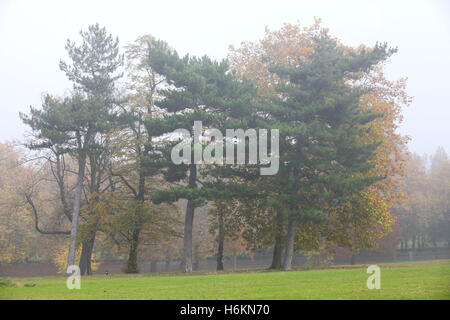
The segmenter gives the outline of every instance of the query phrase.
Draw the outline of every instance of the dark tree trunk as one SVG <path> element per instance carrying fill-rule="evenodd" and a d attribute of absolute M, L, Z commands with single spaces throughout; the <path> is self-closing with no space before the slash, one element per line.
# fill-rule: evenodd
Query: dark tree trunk
<path fill-rule="evenodd" d="M 129 255 L 128 259 L 124 268 L 124 273 L 139 273 L 138 260 L 138 251 L 140 238 L 140 234 L 143 222 L 143 216 L 142 207 L 137 209 L 138 222 L 135 228 L 132 233 L 132 237 L 130 243 Z M 135 200 L 143 204 L 144 203 L 145 185 L 145 169 L 142 161 L 139 167 L 138 190 Z"/>
<path fill-rule="evenodd" d="M 217 271 L 222 271 L 224 270 L 223 259 L 223 241 L 224 240 L 220 241 L 218 246 L 217 261 Z"/>
<path fill-rule="evenodd" d="M 80 260 L 80 271 L 81 275 L 92 275 L 92 269 L 91 264 L 92 256 L 95 240 L 96 233 L 97 232 L 93 231 L 89 240 L 83 241 L 82 246 L 82 248 Z"/>
<path fill-rule="evenodd" d="M 188 200 L 187 205 L 185 219 L 184 231 L 183 248 L 183 255 L 181 265 L 181 271 L 188 273 L 192 272 L 192 237 L 193 223 L 195 210 L 195 206 L 193 200 Z M 197 169 L 196 164 L 189 164 L 189 186 L 194 189 L 196 185 L 197 173 Z"/>
<path fill-rule="evenodd" d="M 218 242 L 217 263 L 217 270 L 219 271 L 224 270 L 223 260 L 224 244 L 224 237 L 225 239 L 224 229 L 223 212 L 219 208 L 218 213 Z"/>
<path fill-rule="evenodd" d="M 188 200 L 185 218 L 184 234 L 183 245 L 184 245 L 183 250 L 183 256 L 181 266 L 182 272 L 188 272 L 186 273 L 192 272 L 192 233 L 194 216 L 195 208 L 194 204 L 192 200 Z"/>
<path fill-rule="evenodd" d="M 356 256 L 357 255 L 353 254 L 352 253 L 350 261 L 351 265 L 355 265 L 356 263 Z"/>
<path fill-rule="evenodd" d="M 281 269 L 282 265 L 283 242 L 282 229 L 282 223 L 281 218 L 282 218 L 280 213 L 277 213 L 276 219 L 277 221 L 277 228 L 276 233 L 275 242 L 273 250 L 273 254 L 271 266 L 270 265 L 269 269 Z"/>
<path fill-rule="evenodd" d="M 417 236 L 413 236 L 412 239 L 412 251 L 415 251 L 416 237 Z"/>
<path fill-rule="evenodd" d="M 127 273 L 137 273 L 139 272 L 137 260 L 138 252 L 138 247 L 140 231 L 139 229 L 135 229 L 133 233 L 132 238 L 130 242 L 129 256 L 125 266 L 124 268 L 124 272 Z"/>
<path fill-rule="evenodd" d="M 199 248 L 197 244 L 194 248 L 193 268 L 194 271 L 198 271 L 200 267 L 200 266 Z"/>
<path fill-rule="evenodd" d="M 288 228 L 288 231 L 286 240 L 285 253 L 283 261 L 283 265 L 282 267 L 284 271 L 287 271 L 291 269 L 294 249 L 295 231 L 296 231 L 297 219 L 296 217 L 291 217 Z"/>
<path fill-rule="evenodd" d="M 278 234 L 275 239 L 275 244 L 273 250 L 273 254 L 271 266 L 270 265 L 269 269 L 281 269 L 282 265 L 283 242 L 282 235 Z"/>

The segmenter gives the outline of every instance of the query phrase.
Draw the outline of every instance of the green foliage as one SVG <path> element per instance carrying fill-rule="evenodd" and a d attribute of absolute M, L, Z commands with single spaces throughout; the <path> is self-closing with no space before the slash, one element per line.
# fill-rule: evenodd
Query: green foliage
<path fill-rule="evenodd" d="M 146 123 L 148 130 L 155 134 L 161 135 L 180 128 L 186 129 L 192 132 L 194 121 L 202 121 L 203 125 L 221 129 L 235 125 L 241 128 L 246 128 L 248 119 L 252 114 L 253 99 L 255 95 L 255 89 L 249 81 L 240 81 L 229 70 L 228 62 L 224 60 L 219 62 L 212 60 L 205 56 L 200 58 L 186 56 L 180 59 L 176 51 L 169 50 L 165 43 L 158 41 L 153 41 L 149 46 L 149 65 L 160 74 L 164 76 L 168 84 L 172 85 L 172 88 L 161 91 L 163 98 L 155 103 L 158 107 L 169 112 L 177 112 L 158 119 L 149 119 Z M 154 203 L 173 202 L 182 198 L 194 201 L 196 207 L 204 204 L 206 200 L 211 200 L 218 196 L 218 192 L 213 185 L 191 183 L 186 186 L 180 186 L 156 192 L 152 197 Z M 163 172 L 168 181 L 186 179 L 187 165 L 174 166 L 169 158 L 165 163 L 167 169 Z M 204 176 L 213 173 L 207 170 L 201 174 Z M 166 158 L 170 156 L 169 152 L 163 152 Z"/>
<path fill-rule="evenodd" d="M 119 42 L 118 38 L 113 39 L 112 35 L 107 33 L 106 29 L 101 27 L 97 24 L 88 26 L 88 31 L 79 31 L 82 38 L 82 44 L 79 45 L 67 39 L 66 49 L 71 60 L 71 64 L 60 60 L 60 69 L 64 71 L 69 80 L 73 81 L 75 89 L 85 93 L 90 97 L 104 100 L 100 106 L 106 102 L 110 102 L 113 94 L 116 80 L 120 79 L 123 74 L 116 72 L 123 65 L 123 55 L 119 55 Z"/>

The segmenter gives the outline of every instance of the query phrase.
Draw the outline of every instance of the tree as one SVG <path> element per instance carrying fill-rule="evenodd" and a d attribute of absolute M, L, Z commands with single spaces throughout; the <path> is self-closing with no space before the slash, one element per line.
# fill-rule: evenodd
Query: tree
<path fill-rule="evenodd" d="M 172 114 L 161 121 L 150 123 L 155 127 L 164 127 L 166 131 L 160 133 L 169 133 L 176 129 L 183 129 L 190 133 L 189 137 L 183 137 L 186 143 L 191 144 L 190 137 L 194 136 L 194 121 L 202 121 L 205 127 L 214 127 L 220 129 L 229 125 L 227 116 L 231 119 L 246 119 L 251 113 L 251 101 L 254 91 L 251 83 L 239 81 L 229 70 L 227 61 L 216 62 L 206 57 L 198 58 L 186 56 L 180 59 L 177 53 L 169 50 L 163 46 L 155 47 L 155 50 L 149 54 L 149 62 L 152 68 L 165 77 L 171 88 L 162 91 L 163 99 L 157 102 L 157 106 Z M 164 174 L 173 181 L 178 181 L 186 179 L 186 184 L 158 192 L 153 198 L 154 203 L 159 203 L 163 201 L 175 201 L 179 199 L 188 199 L 185 220 L 182 268 L 183 272 L 192 272 L 192 230 L 195 208 L 204 204 L 206 200 L 211 198 L 208 194 L 215 190 L 213 186 L 209 185 L 200 178 L 198 165 L 194 160 L 201 151 L 195 147 L 191 153 L 191 160 L 189 164 L 181 164 L 175 167 L 169 163 L 170 169 Z M 246 128 L 245 124 L 237 127 Z M 190 172 L 188 177 L 186 171 Z M 207 175 L 203 175 L 204 180 Z"/>
<path fill-rule="evenodd" d="M 165 205 L 156 206 L 150 201 L 142 201 L 136 200 L 134 196 L 129 194 L 127 188 L 122 186 L 111 192 L 107 192 L 100 194 L 91 194 L 91 198 L 88 204 L 82 208 L 86 216 L 96 219 L 96 224 L 100 230 L 102 230 L 106 237 L 104 242 L 106 247 L 116 246 L 118 253 L 128 253 L 128 258 L 124 265 L 123 271 L 126 273 L 135 273 L 139 271 L 137 264 L 139 252 L 137 248 L 142 245 L 147 246 L 152 246 L 157 244 L 160 239 L 177 236 L 173 229 L 177 222 L 175 218 L 171 216 L 171 212 L 177 212 L 173 206 Z M 135 238 L 136 230 L 139 230 L 139 239 Z M 155 186 L 158 182 L 149 180 Z M 95 215 L 89 215 L 88 212 L 95 212 Z M 130 262 L 136 264 L 130 266 Z"/>
<path fill-rule="evenodd" d="M 148 119 L 159 119 L 164 113 L 154 105 L 159 96 L 159 88 L 164 82 L 164 78 L 151 69 L 147 61 L 150 48 L 148 46 L 156 42 L 152 36 L 148 35 L 139 38 L 132 44 L 126 47 L 127 82 L 128 100 L 121 108 L 121 114 L 126 121 L 126 128 L 119 128 L 110 135 L 111 144 L 117 159 L 111 167 L 110 174 L 114 177 L 118 177 L 121 184 L 128 190 L 135 202 L 132 206 L 135 208 L 134 217 L 134 230 L 128 230 L 132 234 L 129 239 L 129 255 L 124 271 L 130 273 L 138 272 L 137 258 L 142 228 L 146 223 L 144 218 L 146 214 L 144 208 L 149 206 L 145 202 L 149 189 L 145 181 L 152 176 L 152 182 L 156 182 L 163 184 L 161 180 L 155 180 L 154 176 L 160 173 L 157 169 L 161 156 L 158 151 L 158 143 L 154 142 L 153 128 L 147 126 L 145 122 Z"/>
<path fill-rule="evenodd" d="M 122 75 L 117 72 L 123 62 L 123 56 L 119 54 L 118 38 L 113 39 L 112 35 L 106 33 L 106 29 L 96 24 L 89 27 L 87 32 L 79 31 L 83 41 L 81 45 L 77 45 L 68 39 L 66 49 L 71 60 L 71 65 L 61 60 L 60 68 L 74 84 L 74 89 L 84 93 L 90 103 L 87 114 L 90 118 L 85 118 L 84 135 L 80 130 L 75 133 L 78 144 L 78 160 L 79 165 L 77 185 L 75 195 L 74 207 L 72 217 L 71 237 L 68 261 L 70 267 L 74 262 L 77 234 L 78 218 L 80 210 L 81 192 L 86 163 L 86 157 L 88 153 L 92 163 L 94 163 L 93 156 L 97 156 L 102 147 L 99 143 L 99 136 L 109 131 L 115 120 L 110 115 L 118 99 L 114 98 L 115 83 Z M 86 259 L 90 261 L 90 255 L 92 251 L 95 234 L 92 234 L 90 241 Z"/>
<path fill-rule="evenodd" d="M 430 170 L 431 172 L 435 172 L 439 170 L 442 165 L 449 161 L 449 158 L 445 151 L 443 147 L 438 147 L 434 154 L 431 158 L 431 166 Z"/>
<path fill-rule="evenodd" d="M 100 142 L 102 134 L 107 133 L 113 125 L 117 123 L 112 111 L 118 100 L 114 97 L 115 81 L 122 75 L 117 72 L 123 61 L 123 57 L 119 55 L 118 40 L 107 34 L 105 29 L 96 24 L 89 26 L 87 33 L 81 30 L 82 44 L 78 46 L 68 39 L 66 49 L 71 60 L 71 64 L 61 61 L 60 68 L 74 84 L 75 94 L 62 100 L 46 96 L 42 111 L 30 108 L 30 115 L 21 114 L 23 121 L 30 126 L 34 133 L 34 143 L 28 144 L 30 148 L 40 150 L 46 149 L 57 146 L 60 152 L 68 153 L 77 159 L 78 166 L 77 181 L 74 196 L 71 227 L 70 247 L 68 257 L 68 266 L 73 265 L 75 261 L 75 253 L 83 184 L 87 160 L 90 159 L 91 164 L 95 163 L 94 157 L 98 156 L 103 147 Z M 89 246 L 92 252 L 93 244 L 90 242 Z M 84 256 L 90 260 L 89 253 Z"/>
<path fill-rule="evenodd" d="M 431 158 L 430 170 L 427 170 L 427 159 L 416 154 L 411 154 L 408 158 L 405 170 L 405 175 L 400 181 L 401 187 L 404 191 L 406 198 L 394 207 L 393 212 L 397 217 L 399 225 L 401 228 L 401 248 L 407 251 L 409 242 L 411 242 L 411 250 L 422 249 L 430 242 L 433 248 L 437 248 L 439 242 L 444 241 L 448 244 L 449 224 L 449 196 L 448 192 L 449 188 L 449 161 L 445 151 L 439 147 Z"/>
<path fill-rule="evenodd" d="M 412 249 L 415 249 L 416 244 L 416 240 L 420 235 L 425 233 L 426 227 L 426 216 L 429 211 L 429 204 L 427 192 L 428 179 L 424 159 L 415 154 L 410 154 L 405 170 L 405 175 L 401 180 L 401 186 L 407 198 L 396 206 L 395 206 L 393 211 L 397 218 L 402 231 L 401 237 L 405 249 L 407 249 L 408 241 L 412 240 Z"/>
<path fill-rule="evenodd" d="M 61 239 L 61 235 L 66 234 L 67 220 L 61 208 L 61 204 L 58 195 L 58 188 L 52 179 L 53 174 L 48 162 L 32 162 L 28 160 L 29 155 L 19 148 L 15 147 L 11 143 L 0 144 L 0 247 L 1 251 L 0 258 L 0 263 L 8 263 L 34 261 L 36 260 L 53 262 L 55 250 L 60 243 L 67 243 Z"/>
<path fill-rule="evenodd" d="M 405 159 L 405 144 L 408 140 L 397 133 L 397 128 L 402 119 L 401 110 L 411 102 L 405 91 L 406 80 L 388 81 L 383 74 L 383 62 L 360 74 L 360 81 L 368 90 L 361 96 L 359 106 L 361 110 L 379 113 L 379 117 L 367 124 L 364 134 L 360 137 L 364 142 L 377 144 L 373 160 L 374 166 L 367 175 L 385 176 L 386 178 L 370 186 L 362 197 L 354 197 L 352 201 L 364 201 L 373 213 L 358 214 L 355 210 L 349 210 L 350 206 L 340 208 L 333 211 L 335 227 L 331 230 L 312 224 L 297 227 L 298 231 L 296 247 L 306 250 L 318 246 L 319 242 L 327 241 L 332 248 L 337 242 L 354 250 L 359 247 L 375 245 L 373 239 L 386 233 L 393 221 L 390 217 L 390 209 L 402 196 L 397 177 L 402 175 Z M 328 30 L 321 27 L 319 19 L 310 27 L 303 27 L 299 24 L 294 25 L 286 24 L 279 30 L 271 31 L 267 29 L 265 37 L 257 42 L 245 42 L 238 48 L 231 47 L 229 57 L 232 67 L 241 78 L 247 77 L 254 81 L 258 89 L 258 99 L 263 101 L 272 97 L 285 85 L 287 78 L 282 78 L 275 72 L 271 72 L 271 65 L 288 65 L 298 60 L 307 61 L 314 51 L 315 43 L 314 38 L 320 34 L 327 34 Z M 286 228 L 286 218 L 277 210 L 270 209 L 270 203 L 262 204 L 260 199 L 253 215 L 246 215 L 253 220 L 257 219 L 258 230 L 253 229 L 245 234 L 251 235 L 251 243 L 263 245 L 274 244 L 272 268 L 280 268 Z M 357 54 L 364 50 L 370 50 L 363 46 L 355 49 L 338 43 L 338 46 L 348 54 Z M 365 205 L 361 204 L 355 207 L 363 209 Z"/>
<path fill-rule="evenodd" d="M 443 149 L 437 150 L 433 159 L 429 180 L 428 188 L 427 188 L 430 207 L 428 218 L 428 237 L 436 248 L 437 241 L 446 241 L 448 247 L 450 247 L 450 176 L 450 160 Z"/>
<path fill-rule="evenodd" d="M 31 171 L 21 165 L 21 161 L 22 155 L 9 144 L 0 144 L 0 236 L 0 248 L 1 252 L 0 259 L 0 263 L 9 263 L 19 261 L 24 261 L 31 256 L 34 250 L 33 245 L 38 237 L 32 230 L 32 219 L 25 209 L 17 195 L 20 194 L 21 185 L 24 181 Z"/>
<path fill-rule="evenodd" d="M 217 250 L 216 256 L 217 262 L 217 270 L 219 271 L 224 270 L 223 262 L 226 243 L 233 244 L 238 244 L 232 242 L 241 236 L 241 232 L 243 229 L 243 218 L 239 211 L 240 206 L 237 199 L 227 199 L 229 200 L 217 199 L 208 212 L 211 220 L 210 231 L 212 234 L 216 234 Z"/>
<path fill-rule="evenodd" d="M 295 239 L 297 224 L 327 223 L 327 206 L 338 207 L 349 201 L 354 194 L 359 194 L 382 177 L 375 175 L 366 175 L 374 165 L 371 161 L 377 145 L 373 143 L 362 143 L 357 139 L 365 130 L 364 125 L 374 120 L 378 116 L 369 110 L 365 112 L 359 108 L 359 102 L 364 90 L 361 86 L 354 85 L 350 86 L 345 83 L 351 80 L 356 82 L 361 78 L 360 74 L 390 56 L 396 50 L 387 49 L 386 45 L 377 45 L 371 50 L 363 50 L 359 53 L 347 53 L 339 47 L 337 42 L 325 33 L 314 36 L 314 50 L 305 62 L 303 58 L 292 62 L 287 65 L 275 65 L 272 70 L 281 78 L 286 79 L 286 84 L 276 89 L 279 98 L 262 110 L 269 114 L 273 123 L 280 131 L 280 172 L 277 177 L 280 181 L 278 185 L 282 194 L 272 200 L 275 207 L 283 212 L 289 221 L 287 231 L 283 270 L 290 270 Z"/>
<path fill-rule="evenodd" d="M 261 103 L 277 94 L 276 88 L 282 86 L 284 80 L 275 73 L 270 71 L 271 66 L 275 64 L 287 64 L 296 59 L 306 59 L 313 51 L 313 38 L 316 34 L 328 31 L 320 26 L 320 20 L 316 20 L 312 27 L 303 27 L 299 24 L 284 24 L 280 30 L 272 31 L 266 28 L 264 38 L 256 42 L 243 42 L 239 48 L 230 47 L 229 59 L 232 68 L 241 79 L 248 78 L 254 82 L 258 90 L 257 100 Z M 270 269 L 281 269 L 284 246 L 286 223 L 285 218 L 282 213 L 272 209 L 265 198 L 251 202 L 253 209 L 247 205 L 244 211 L 250 222 L 249 226 L 259 225 L 259 229 L 252 228 L 246 233 L 247 239 L 255 247 L 273 244 L 273 256 Z"/>

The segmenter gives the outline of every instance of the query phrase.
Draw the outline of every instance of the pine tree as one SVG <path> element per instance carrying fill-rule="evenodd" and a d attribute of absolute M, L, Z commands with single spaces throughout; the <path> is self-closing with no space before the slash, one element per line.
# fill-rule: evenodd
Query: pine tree
<path fill-rule="evenodd" d="M 35 133 L 35 142 L 28 145 L 35 149 L 41 149 L 48 148 L 56 144 L 61 145 L 60 149 L 68 152 L 76 158 L 78 163 L 77 182 L 74 197 L 71 223 L 70 246 L 68 260 L 68 266 L 75 264 L 75 255 L 83 184 L 87 162 L 90 161 L 91 166 L 99 164 L 98 160 L 106 149 L 102 135 L 118 124 L 118 119 L 115 115 L 114 108 L 118 102 L 115 92 L 115 83 L 122 75 L 118 71 L 123 62 L 123 58 L 119 53 L 118 39 L 106 33 L 106 29 L 97 24 L 89 26 L 87 32 L 81 31 L 82 43 L 78 45 L 68 40 L 66 47 L 71 63 L 60 61 L 60 68 L 74 84 L 74 94 L 60 102 L 56 98 L 47 97 L 41 110 L 31 108 L 29 116 L 21 114 L 24 122 L 29 125 Z M 95 233 L 83 244 L 81 265 L 86 273 L 90 273 L 90 261 Z M 99 177 L 92 177 L 91 182 L 97 181 Z M 97 169 L 96 173 L 101 174 Z"/>
<path fill-rule="evenodd" d="M 149 56 L 149 62 L 153 69 L 165 77 L 172 88 L 162 91 L 163 99 L 157 102 L 157 106 L 172 114 L 161 120 L 153 120 L 147 123 L 149 127 L 164 128 L 166 134 L 176 129 L 186 129 L 192 137 L 194 133 L 193 126 L 195 121 L 202 121 L 203 126 L 221 129 L 228 127 L 247 128 L 245 121 L 252 114 L 251 102 L 255 92 L 252 84 L 246 81 L 239 81 L 229 70 L 227 61 L 216 62 L 205 56 L 200 58 L 186 56 L 181 59 L 176 52 L 168 50 L 166 46 L 159 45 Z M 163 190 L 153 195 L 154 202 L 175 201 L 179 199 L 188 199 L 185 218 L 183 258 L 181 267 L 183 272 L 192 272 L 192 230 L 195 208 L 202 205 L 208 200 L 212 200 L 216 197 L 223 197 L 223 195 L 214 184 L 209 181 L 202 181 L 201 176 L 206 177 L 207 173 L 201 174 L 199 165 L 194 162 L 194 153 L 203 151 L 192 148 L 190 163 L 176 166 L 167 161 L 166 179 L 173 181 L 185 180 L 187 185 L 174 187 L 168 190 Z"/>
<path fill-rule="evenodd" d="M 276 211 L 288 220 L 286 240 L 283 263 L 283 269 L 290 269 L 294 247 L 297 225 L 311 223 L 326 224 L 328 215 L 327 206 L 335 207 L 350 200 L 352 195 L 360 193 L 366 188 L 383 177 L 366 175 L 373 166 L 372 160 L 377 144 L 363 143 L 358 139 L 364 132 L 364 126 L 380 115 L 370 112 L 364 112 L 358 107 L 360 98 L 366 91 L 358 82 L 360 75 L 396 51 L 378 43 L 372 50 L 363 50 L 359 53 L 346 53 L 335 40 L 324 33 L 314 36 L 314 52 L 306 59 L 300 58 L 286 65 L 273 65 L 271 71 L 286 82 L 276 90 L 278 94 L 276 99 L 262 106 L 261 111 L 266 114 L 269 120 L 267 125 L 280 130 L 280 169 L 278 175 L 269 182 L 276 185 L 277 194 L 268 200 Z"/>

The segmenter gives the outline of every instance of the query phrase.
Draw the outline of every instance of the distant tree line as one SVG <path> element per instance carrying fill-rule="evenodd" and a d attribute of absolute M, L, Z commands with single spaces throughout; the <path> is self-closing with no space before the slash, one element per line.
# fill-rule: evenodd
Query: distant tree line
<path fill-rule="evenodd" d="M 408 198 L 393 208 L 393 213 L 397 218 L 400 229 L 400 249 L 403 251 L 442 247 L 445 246 L 450 248 L 450 160 L 443 148 L 438 148 L 434 155 L 429 158 L 421 157 L 416 154 L 411 154 L 406 165 L 406 174 L 402 181 L 404 192 Z"/>

